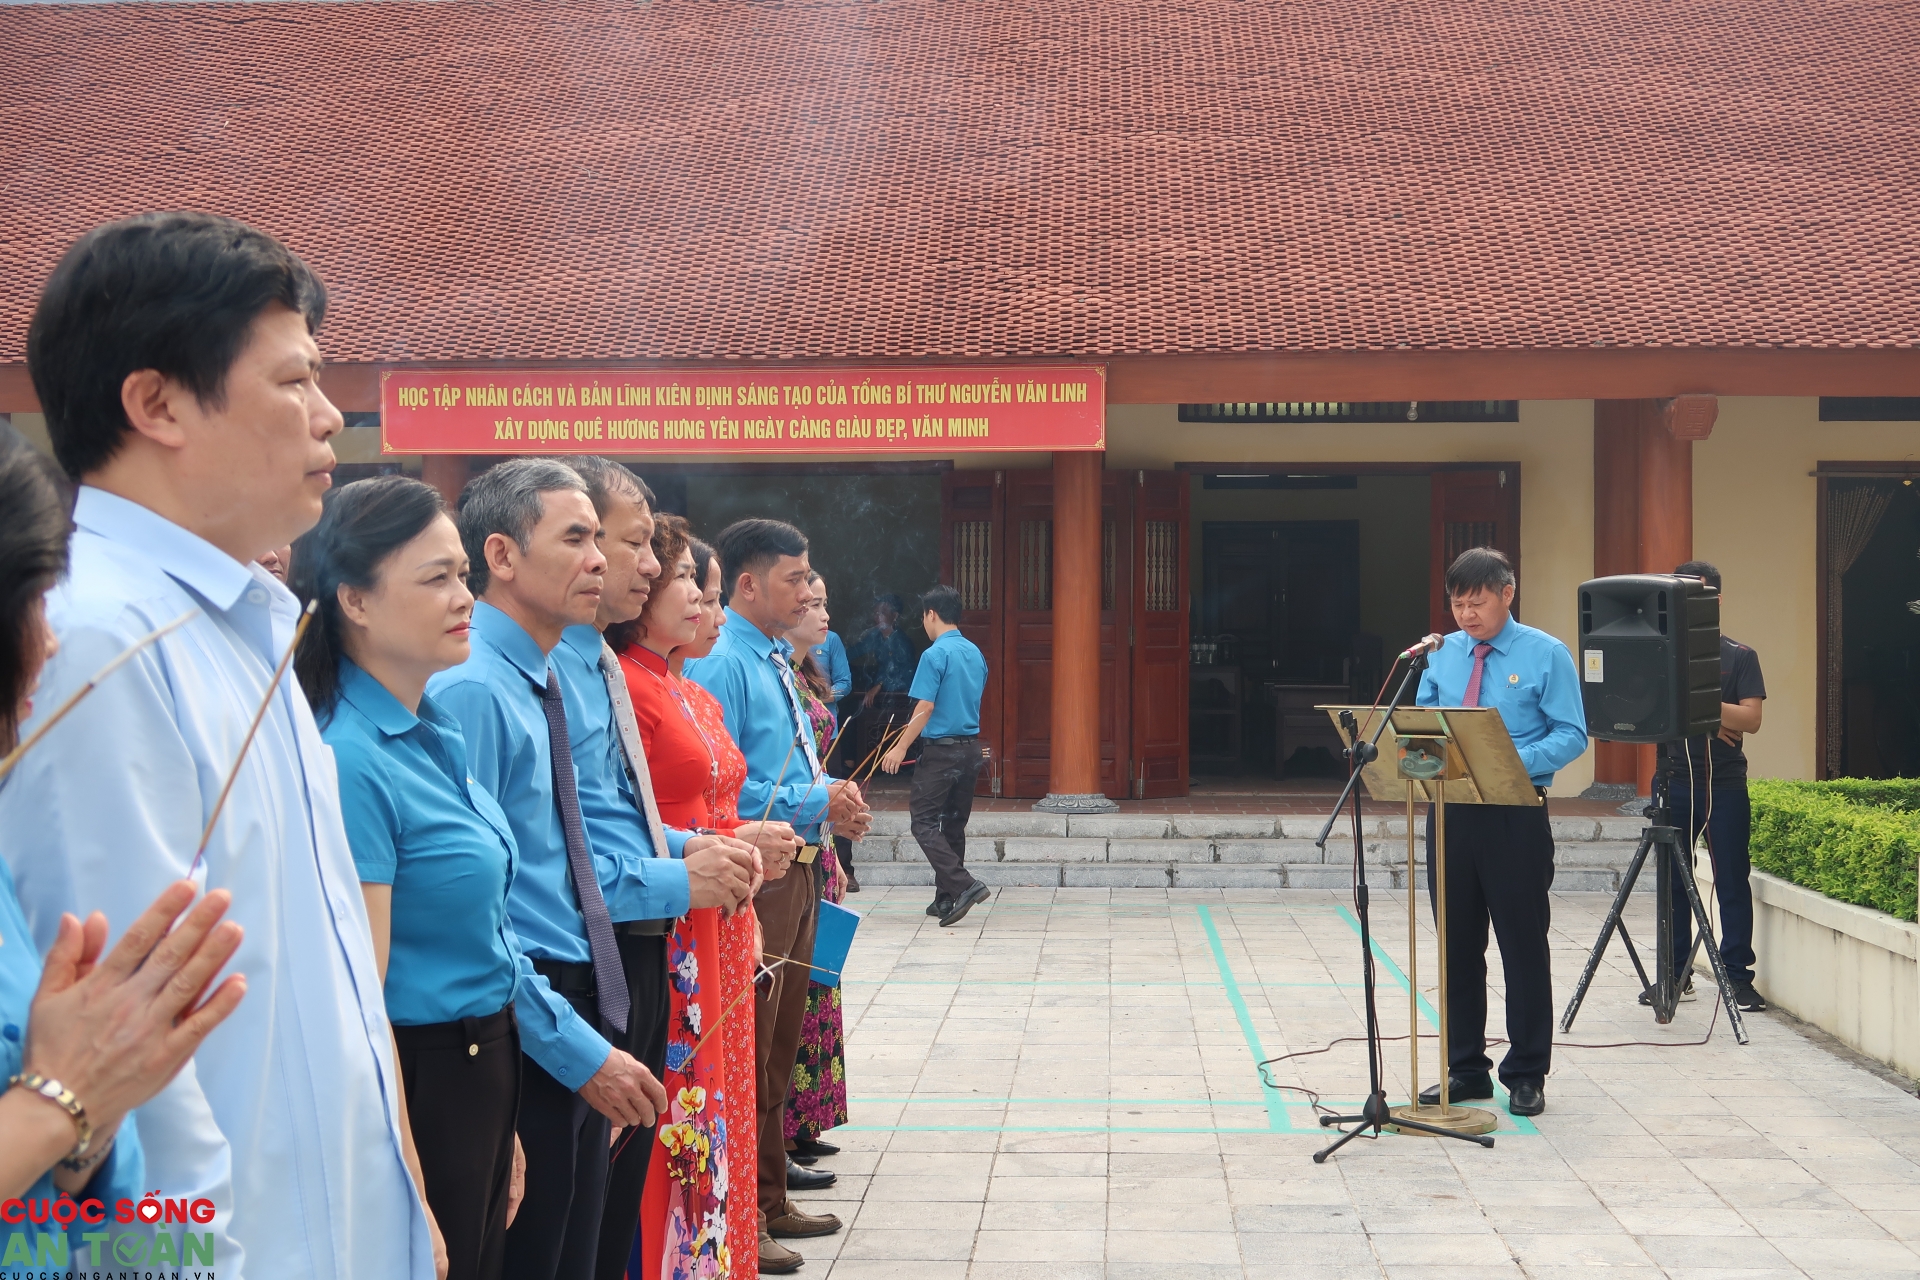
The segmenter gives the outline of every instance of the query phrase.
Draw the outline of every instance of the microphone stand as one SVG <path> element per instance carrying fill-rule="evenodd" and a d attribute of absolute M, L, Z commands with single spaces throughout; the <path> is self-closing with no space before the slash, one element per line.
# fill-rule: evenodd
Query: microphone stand
<path fill-rule="evenodd" d="M 1366 878 L 1360 783 L 1364 767 L 1378 758 L 1378 741 L 1427 664 L 1427 653 L 1416 654 L 1369 740 L 1362 741 L 1358 724 L 1350 709 L 1340 712 L 1340 721 L 1350 744 L 1344 753 L 1349 763 L 1349 780 L 1315 841 L 1323 856 L 1333 827 L 1350 799 L 1354 847 L 1354 903 L 1359 923 L 1369 1068 L 1369 1093 L 1359 1115 L 1320 1116 L 1322 1126 L 1354 1125 L 1311 1158 L 1319 1164 L 1351 1140 L 1369 1130 L 1375 1138 L 1387 1127 L 1467 1140 L 1488 1148 L 1495 1144 L 1491 1137 L 1446 1129 L 1394 1116 L 1385 1096 L 1383 1081 L 1383 1052 L 1380 1039 L 1375 968 L 1370 923 L 1369 890 Z M 1414 895 L 1418 886 L 1408 883 L 1407 892 Z M 1409 946 L 1417 945 L 1417 939 L 1410 935 Z M 1409 999 L 1418 1000 L 1418 991 L 1412 991 Z"/>

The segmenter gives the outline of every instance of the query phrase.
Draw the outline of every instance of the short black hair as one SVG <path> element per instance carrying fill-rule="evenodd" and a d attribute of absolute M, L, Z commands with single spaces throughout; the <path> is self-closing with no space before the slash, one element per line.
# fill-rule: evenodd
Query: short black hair
<path fill-rule="evenodd" d="M 44 594 L 66 573 L 71 522 L 69 496 L 51 464 L 9 426 L 0 430 L 0 525 L 0 755 L 12 750 L 17 740 L 19 708 L 42 664 L 40 629 Z"/>
<path fill-rule="evenodd" d="M 109 463 L 132 429 L 121 404 L 122 384 L 131 373 L 150 368 L 188 388 L 203 405 L 223 405 L 227 377 L 260 313 L 277 303 L 305 317 L 309 333 L 320 328 L 328 299 L 323 285 L 300 258 L 274 238 L 233 219 L 200 213 L 148 213 L 95 228 L 70 247 L 45 284 L 28 331 L 27 352 L 31 375 L 57 460 L 77 480 Z"/>
<path fill-rule="evenodd" d="M 595 455 L 566 456 L 558 460 L 578 474 L 586 484 L 586 491 L 598 515 L 605 519 L 609 502 L 616 493 L 636 497 L 651 509 L 655 501 L 655 494 L 636 473 L 617 461 Z"/>
<path fill-rule="evenodd" d="M 763 572 L 782 557 L 806 555 L 809 544 L 804 534 L 791 524 L 771 519 L 754 518 L 735 522 L 721 531 L 713 541 L 723 566 L 723 597 L 730 597 L 742 573 L 757 574 Z"/>
<path fill-rule="evenodd" d="M 293 665 L 302 690 L 322 725 L 330 718 L 338 697 L 338 666 L 345 654 L 338 589 L 342 584 L 367 591 L 376 587 L 381 565 L 448 511 L 438 490 L 402 475 L 385 475 L 350 483 L 325 495 L 322 518 L 314 528 L 297 540 L 288 586 L 303 603 L 318 602 L 317 614 L 302 636 Z"/>
<path fill-rule="evenodd" d="M 884 606 L 891 608 L 896 614 L 903 613 L 905 608 L 903 600 L 899 595 L 890 592 L 878 594 L 874 598 L 875 607 Z"/>
<path fill-rule="evenodd" d="M 1700 578 L 1717 591 L 1722 587 L 1721 573 L 1713 563 L 1702 560 L 1691 560 L 1676 567 L 1674 575 Z"/>
<path fill-rule="evenodd" d="M 1497 548 L 1482 546 L 1468 549 L 1460 553 L 1447 570 L 1444 583 L 1449 598 L 1467 595 L 1484 588 L 1498 594 L 1504 587 L 1515 584 L 1516 578 L 1509 558 Z"/>
<path fill-rule="evenodd" d="M 487 470 L 466 485 L 461 495 L 458 524 L 463 546 L 469 558 L 469 588 L 476 597 L 483 596 L 490 582 L 485 556 L 485 543 L 495 533 L 508 536 L 525 551 L 534 528 L 545 515 L 543 494 L 556 491 L 589 493 L 588 485 L 572 467 L 550 458 L 515 458 Z"/>
<path fill-rule="evenodd" d="M 962 598 L 956 588 L 943 584 L 938 584 L 921 595 L 922 612 L 931 611 L 945 623 L 957 625 L 960 621 L 962 612 Z"/>

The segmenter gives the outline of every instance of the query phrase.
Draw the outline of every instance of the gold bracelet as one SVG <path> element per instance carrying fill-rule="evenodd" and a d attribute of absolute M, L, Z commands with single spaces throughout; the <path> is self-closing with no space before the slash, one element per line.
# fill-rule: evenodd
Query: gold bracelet
<path fill-rule="evenodd" d="M 24 1073 L 11 1076 L 8 1081 L 9 1086 L 25 1089 L 52 1102 L 68 1113 L 76 1126 L 78 1141 L 62 1160 L 77 1160 L 87 1153 L 92 1139 L 92 1125 L 80 1100 L 60 1082 L 36 1073 Z"/>

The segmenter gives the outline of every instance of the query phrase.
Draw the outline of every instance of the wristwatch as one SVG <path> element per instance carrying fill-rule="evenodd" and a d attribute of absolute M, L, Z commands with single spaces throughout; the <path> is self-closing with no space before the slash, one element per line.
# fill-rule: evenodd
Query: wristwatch
<path fill-rule="evenodd" d="M 92 1125 L 80 1100 L 62 1083 L 39 1074 L 30 1072 L 11 1076 L 8 1081 L 9 1087 L 23 1088 L 52 1102 L 67 1112 L 74 1122 L 79 1137 L 76 1144 L 63 1160 L 68 1161 L 77 1160 L 86 1154 L 92 1142 Z"/>

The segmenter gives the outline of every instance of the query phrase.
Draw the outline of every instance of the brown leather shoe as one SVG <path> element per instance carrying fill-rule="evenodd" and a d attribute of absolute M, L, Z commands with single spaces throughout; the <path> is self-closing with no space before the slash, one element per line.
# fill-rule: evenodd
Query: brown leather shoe
<path fill-rule="evenodd" d="M 759 1235 L 759 1273 L 781 1275 L 797 1272 L 805 1262 L 802 1255 L 780 1244 L 764 1230 Z"/>
<path fill-rule="evenodd" d="M 843 1223 L 837 1216 L 830 1214 L 814 1215 L 803 1212 L 793 1202 L 788 1201 L 783 1214 L 768 1219 L 767 1230 L 772 1236 L 788 1238 L 805 1238 L 829 1235 L 842 1230 Z"/>

